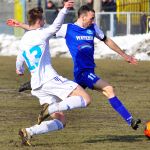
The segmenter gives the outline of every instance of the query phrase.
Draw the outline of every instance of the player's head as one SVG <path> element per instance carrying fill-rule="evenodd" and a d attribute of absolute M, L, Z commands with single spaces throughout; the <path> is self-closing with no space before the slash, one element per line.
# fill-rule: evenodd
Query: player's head
<path fill-rule="evenodd" d="M 80 7 L 78 11 L 78 19 L 79 17 L 82 21 L 84 25 L 84 27 L 88 27 L 89 26 L 93 23 L 94 23 L 95 15 L 95 11 L 91 8 L 90 8 L 86 5 L 84 5 Z"/>
<path fill-rule="evenodd" d="M 27 19 L 30 26 L 33 25 L 35 25 L 37 22 L 38 20 L 41 27 L 42 26 L 44 25 L 43 10 L 41 7 L 37 7 L 35 8 L 34 8 L 28 11 L 27 15 Z"/>

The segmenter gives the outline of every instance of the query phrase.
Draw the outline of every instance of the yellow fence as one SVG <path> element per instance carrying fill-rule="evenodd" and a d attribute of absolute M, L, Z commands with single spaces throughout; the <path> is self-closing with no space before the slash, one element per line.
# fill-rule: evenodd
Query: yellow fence
<path fill-rule="evenodd" d="M 117 12 L 146 12 L 150 12 L 150 0 L 116 0 L 117 8 Z M 140 23 L 140 17 L 142 16 L 138 15 L 135 14 L 131 16 L 131 20 L 133 25 L 136 25 Z M 118 13 L 117 16 L 118 21 L 122 23 L 126 23 L 127 16 L 123 15 L 121 15 Z"/>
<path fill-rule="evenodd" d="M 14 0 L 14 18 L 19 21 L 22 22 L 26 21 L 25 20 L 25 0 Z M 24 32 L 24 30 L 22 29 L 17 28 L 17 30 L 15 27 L 14 32 L 14 34 L 17 36 L 22 36 Z"/>

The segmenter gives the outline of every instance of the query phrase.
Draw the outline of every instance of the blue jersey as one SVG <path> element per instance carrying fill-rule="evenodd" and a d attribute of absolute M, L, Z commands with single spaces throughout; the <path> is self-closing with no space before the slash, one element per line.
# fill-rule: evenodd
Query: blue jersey
<path fill-rule="evenodd" d="M 94 37 L 96 37 L 101 40 L 103 40 L 105 37 L 104 33 L 95 25 L 97 24 L 92 24 L 91 26 L 87 28 L 83 28 L 79 26 L 76 24 L 67 24 L 63 25 L 61 29 L 57 32 L 56 36 L 61 36 L 65 38 L 66 39 L 66 43 L 70 52 L 71 53 L 74 64 L 74 75 L 75 81 L 84 87 L 88 86 L 88 87 L 92 88 L 93 83 L 94 83 L 99 79 L 94 73 L 95 64 L 94 59 Z M 85 84 L 83 86 L 83 79 L 88 78 L 89 76 L 91 80 L 92 80 L 89 86 Z M 86 72 L 88 71 L 88 73 L 84 74 L 84 75 L 81 82 L 80 78 L 81 80 L 81 73 L 83 76 L 83 72 L 87 71 Z M 89 80 L 85 80 L 84 82 L 89 82 Z M 92 77 L 91 75 L 92 73 Z"/>
<path fill-rule="evenodd" d="M 74 64 L 74 73 L 77 74 L 87 69 L 93 69 L 95 68 L 94 57 L 94 37 L 96 37 L 101 40 L 105 37 L 103 32 L 95 25 L 97 24 L 92 24 L 91 26 L 87 28 L 83 28 L 75 24 L 66 24 L 68 25 L 63 25 L 62 29 L 57 34 L 57 36 L 61 36 L 65 37 L 68 48 L 72 56 Z"/>
<path fill-rule="evenodd" d="M 93 68 L 95 67 L 94 58 L 94 40 L 95 34 L 94 25 L 93 25 L 88 28 L 82 28 L 74 24 L 68 24 L 66 35 L 66 43 L 69 49 L 73 59 L 74 63 L 74 72 L 78 73 L 88 68 Z"/>

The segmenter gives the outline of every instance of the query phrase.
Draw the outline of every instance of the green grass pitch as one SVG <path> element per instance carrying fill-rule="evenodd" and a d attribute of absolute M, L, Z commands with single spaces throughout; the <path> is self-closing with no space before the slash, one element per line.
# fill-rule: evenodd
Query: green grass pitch
<path fill-rule="evenodd" d="M 142 119 L 142 123 L 140 127 L 137 131 L 133 131 L 111 107 L 105 97 L 97 92 L 88 90 L 87 91 L 92 97 L 93 101 L 89 107 L 84 109 L 78 109 L 71 111 L 65 112 L 67 119 L 67 123 L 66 128 L 61 131 L 52 132 L 47 134 L 39 135 L 34 136 L 32 140 L 33 147 L 22 147 L 20 144 L 20 140 L 18 134 L 18 130 L 23 127 L 29 127 L 33 125 L 37 122 L 37 117 L 40 110 L 39 102 L 36 98 L 31 96 L 30 91 L 22 93 L 18 93 L 18 87 L 25 82 L 29 80 L 30 76 L 27 70 L 24 77 L 18 77 L 15 73 L 15 61 L 16 57 L 1 57 L 0 58 L 0 150 L 134 150 L 149 150 L 150 142 L 143 134 L 144 126 L 145 121 L 150 120 L 150 62 L 146 61 L 141 62 L 137 65 L 132 65 L 127 63 L 122 60 L 96 60 L 97 67 L 96 72 L 103 79 L 107 81 L 113 85 L 117 96 L 118 96 L 132 114 L 134 116 Z M 56 69 L 58 73 L 70 79 L 73 79 L 72 60 L 65 58 L 53 58 L 52 60 L 54 68 Z"/>

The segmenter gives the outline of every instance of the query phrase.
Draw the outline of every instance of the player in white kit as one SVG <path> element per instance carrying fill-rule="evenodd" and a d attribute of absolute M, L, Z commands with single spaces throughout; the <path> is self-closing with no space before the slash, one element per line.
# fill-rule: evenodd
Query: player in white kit
<path fill-rule="evenodd" d="M 83 88 L 74 82 L 67 79 L 57 74 L 57 73 L 53 68 L 51 64 L 51 59 L 49 49 L 49 40 L 60 28 L 67 13 L 67 9 L 73 6 L 74 3 L 73 0 L 68 0 L 70 1 L 64 3 L 64 7 L 59 13 L 53 24 L 47 27 L 44 27 L 43 11 L 41 7 L 30 9 L 27 15 L 27 18 L 29 25 L 30 30 L 25 33 L 21 40 L 19 54 L 18 52 L 16 63 L 16 73 L 19 75 L 23 75 L 24 71 L 24 62 L 25 62 L 31 74 L 31 85 L 32 89 L 31 94 L 39 98 L 39 101 L 42 106 L 42 110 L 38 118 L 38 124 L 28 128 L 24 128 L 19 131 L 19 135 L 21 136 L 22 140 L 22 144 L 30 146 L 31 145 L 30 140 L 33 135 L 46 133 L 52 131 L 59 130 L 63 129 L 66 123 L 65 121 L 65 117 L 62 111 L 66 110 L 70 110 L 76 108 L 85 108 L 89 103 L 90 105 L 91 100 L 90 96 L 87 94 Z M 49 121 L 43 121 L 50 115 L 53 119 Z M 8 20 L 7 23 L 13 23 L 12 21 Z"/>

